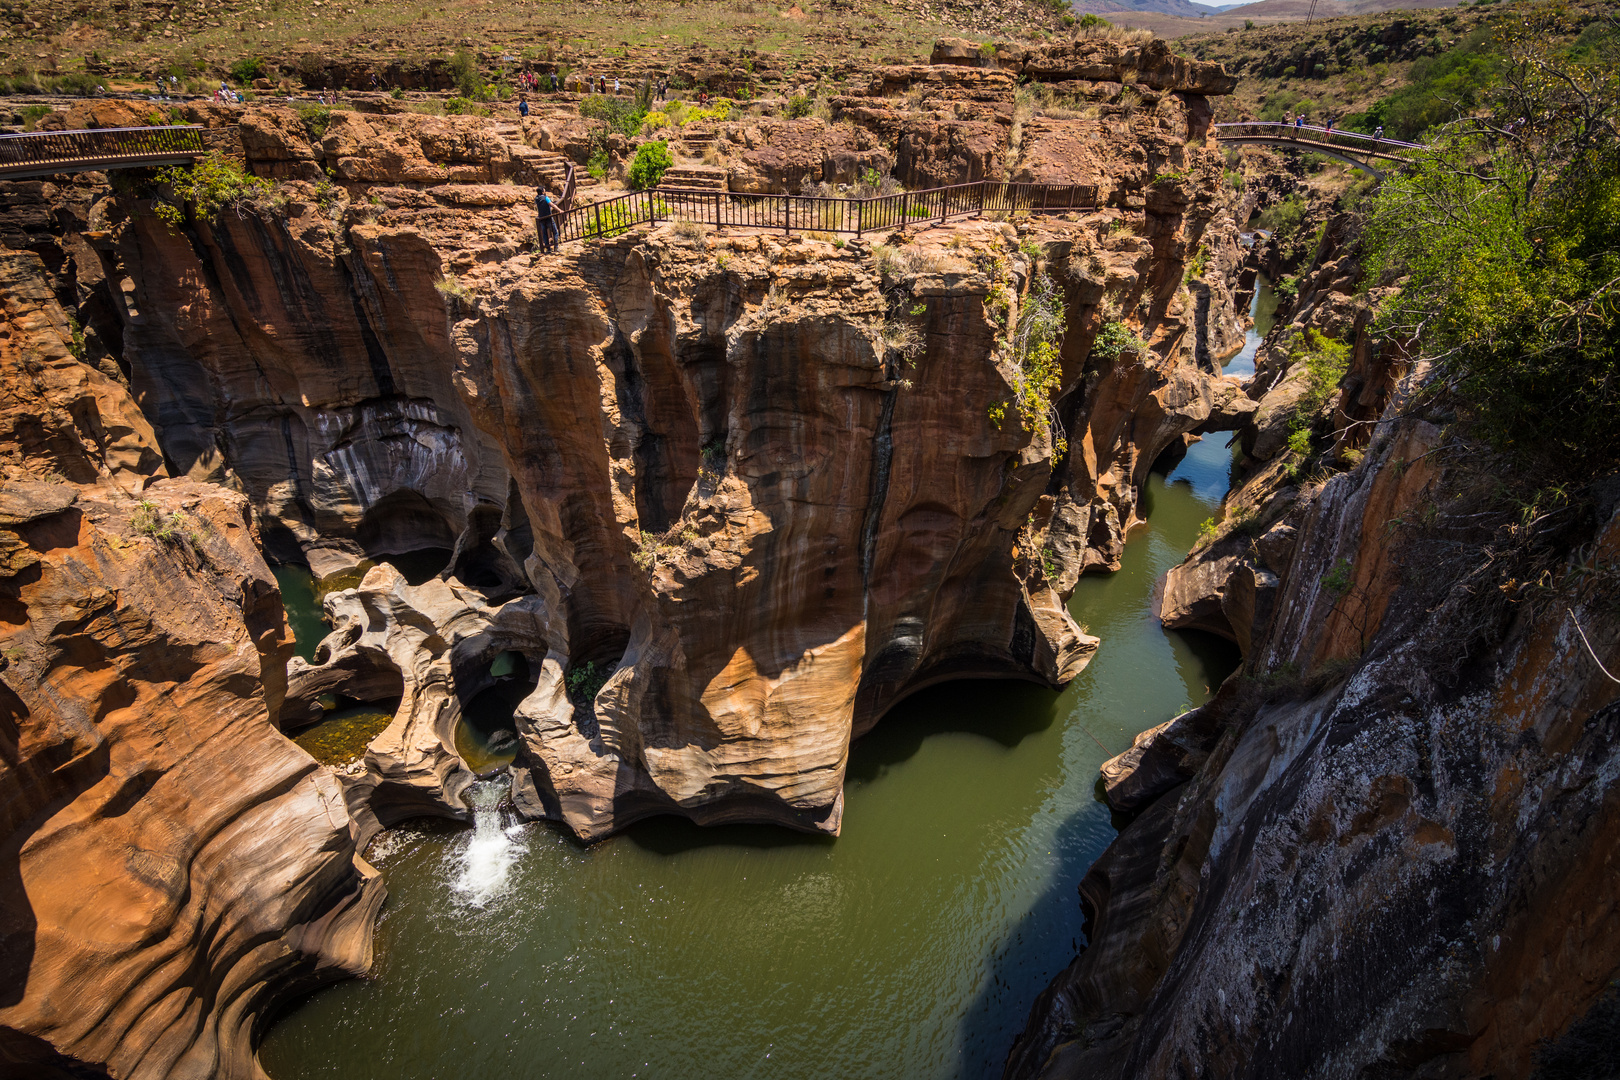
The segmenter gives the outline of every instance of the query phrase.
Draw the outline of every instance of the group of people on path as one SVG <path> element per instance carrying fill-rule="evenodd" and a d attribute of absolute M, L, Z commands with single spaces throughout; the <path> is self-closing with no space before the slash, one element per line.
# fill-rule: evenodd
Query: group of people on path
<path fill-rule="evenodd" d="M 1293 126 L 1297 132 L 1301 131 L 1306 123 L 1306 116 L 1302 111 L 1291 117 L 1285 117 L 1284 123 Z M 1327 136 L 1331 136 L 1335 129 L 1335 119 L 1329 115 L 1324 121 L 1322 127 Z M 1380 123 L 1375 129 L 1372 138 L 1376 140 L 1383 140 L 1385 127 Z M 1352 132 L 1348 134 L 1356 134 Z"/>

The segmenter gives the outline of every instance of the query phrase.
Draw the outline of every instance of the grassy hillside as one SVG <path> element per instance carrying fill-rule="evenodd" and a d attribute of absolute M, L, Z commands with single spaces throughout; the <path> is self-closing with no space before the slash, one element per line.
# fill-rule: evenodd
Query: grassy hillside
<path fill-rule="evenodd" d="M 1489 26 L 1511 7 L 1504 4 L 1479 4 L 1426 11 L 1406 11 L 1331 20 L 1306 27 L 1301 24 L 1262 26 L 1178 39 L 1177 51 L 1221 63 L 1240 78 L 1236 94 L 1216 101 L 1218 120 L 1249 118 L 1276 120 L 1301 110 L 1312 120 L 1332 118 L 1343 127 L 1367 131 L 1381 122 L 1396 137 L 1415 138 L 1427 128 L 1475 105 L 1482 90 L 1496 81 L 1500 60 Z M 1582 32 L 1600 33 L 1594 24 L 1615 5 L 1598 0 L 1583 0 L 1565 5 L 1572 27 L 1570 43 Z"/>
<path fill-rule="evenodd" d="M 805 0 L 782 3 L 757 0 L 467 0 L 109 0 L 89 5 L 73 0 L 0 0 L 0 73 L 17 82 L 21 76 L 44 88 L 54 80 L 69 80 L 63 88 L 172 73 L 199 83 L 250 70 L 254 59 L 273 78 L 327 69 L 348 73 L 389 68 L 405 84 L 462 48 L 472 51 L 486 71 L 525 60 L 576 69 L 601 60 L 609 77 L 624 62 L 667 67 L 696 53 L 749 75 L 759 68 L 778 79 L 803 73 L 870 70 L 875 64 L 923 61 L 939 36 L 1039 38 L 1061 32 L 1074 20 L 1064 0 L 902 0 Z"/>

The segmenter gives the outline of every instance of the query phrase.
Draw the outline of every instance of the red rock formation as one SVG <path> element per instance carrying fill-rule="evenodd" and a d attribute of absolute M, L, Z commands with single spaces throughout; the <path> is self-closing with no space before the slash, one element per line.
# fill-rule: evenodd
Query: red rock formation
<path fill-rule="evenodd" d="M 413 546 L 457 546 L 452 573 L 486 591 L 534 590 L 548 636 L 522 647 L 542 683 L 517 716 L 525 741 L 524 806 L 593 838 L 648 813 L 679 812 L 705 822 L 743 817 L 836 831 L 846 747 L 902 695 L 943 677 L 1007 673 L 1060 685 L 1078 671 L 1090 649 L 1060 602 L 1083 568 L 1115 566 L 1147 471 L 1159 451 L 1230 404 L 1231 392 L 1193 364 L 1182 266 L 1218 209 L 1218 167 L 1164 134 L 1142 158 L 1189 169 L 1187 180 L 1151 187 L 1146 226 L 1120 233 L 1108 217 L 1044 225 L 1028 234 L 1067 283 L 1062 415 L 1073 449 L 1055 462 L 1047 432 L 990 423 L 989 407 L 1013 394 L 989 294 L 1016 302 L 1034 269 L 1009 226 L 964 225 L 910 248 L 913 269 L 879 279 L 859 248 L 746 236 L 695 246 L 667 231 L 540 260 L 521 252 L 533 226 L 520 188 L 444 180 L 484 146 L 466 124 L 345 115 L 314 148 L 283 113 L 257 110 L 242 132 L 248 162 L 275 175 L 319 161 L 360 182 L 328 193 L 286 182 L 284 208 L 228 212 L 181 235 L 156 221 L 137 200 L 119 200 L 100 244 L 135 287 L 124 352 L 171 463 L 196 478 L 229 477 L 264 511 L 272 550 L 309 559 L 320 573 Z M 396 748 L 374 756 L 370 792 L 420 808 L 420 793 L 460 814 L 452 732 L 462 693 L 425 703 L 406 690 Z M 1150 336 L 1151 348 L 1087 364 L 1106 307 Z M 619 668 L 593 704 L 578 707 L 556 688 L 569 670 L 587 662 Z M 910 363 L 873 345 L 893 320 L 911 323 L 925 347 Z M 367 678 L 339 644 L 311 686 Z M 428 670 L 440 648 L 414 641 L 393 660 L 399 672 Z M 1028 554 L 1050 544 L 1068 564 L 1051 583 Z M 798 159 L 759 163 L 788 181 Z M 1054 467 L 1062 475 L 1055 500 L 1041 501 Z"/>
<path fill-rule="evenodd" d="M 5 1075 L 259 1076 L 251 1038 L 279 997 L 318 980 L 361 973 L 369 965 L 371 922 L 383 894 L 380 882 L 358 857 L 337 780 L 278 732 L 271 719 L 281 702 L 290 647 L 276 587 L 261 557 L 247 498 L 211 485 L 146 478 L 158 463 L 150 432 L 121 383 L 74 360 L 75 339 L 33 255 L 0 255 L 6 318 L 0 348 L 6 480 L 0 480 L 0 926 L 0 1058 Z"/>

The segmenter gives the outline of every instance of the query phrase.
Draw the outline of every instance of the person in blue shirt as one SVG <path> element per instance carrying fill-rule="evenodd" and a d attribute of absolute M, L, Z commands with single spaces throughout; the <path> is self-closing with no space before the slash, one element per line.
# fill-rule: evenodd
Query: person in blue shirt
<path fill-rule="evenodd" d="M 521 98 L 519 105 L 519 110 L 520 116 L 526 118 L 529 114 L 530 109 L 526 98 Z"/>
<path fill-rule="evenodd" d="M 550 196 L 544 189 L 538 189 L 536 201 L 539 240 L 542 253 L 556 252 L 559 244 L 559 231 L 557 223 L 557 208 Z"/>

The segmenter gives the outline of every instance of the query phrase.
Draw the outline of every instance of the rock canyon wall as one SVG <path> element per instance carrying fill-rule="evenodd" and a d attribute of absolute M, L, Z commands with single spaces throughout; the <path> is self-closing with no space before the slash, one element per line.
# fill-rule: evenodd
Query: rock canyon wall
<path fill-rule="evenodd" d="M 944 63 L 893 70 L 839 107 L 846 123 L 738 119 L 714 128 L 744 187 L 837 179 L 851 153 L 879 147 L 917 183 L 1008 170 L 1054 139 L 1096 144 L 1065 181 L 1096 191 L 1096 212 L 917 228 L 847 240 L 671 226 L 536 255 L 529 183 L 554 183 L 567 128 L 555 115 L 506 126 L 476 118 L 333 112 L 316 128 L 290 109 L 186 106 L 220 152 L 274 183 L 171 225 L 154 211 L 164 186 L 87 176 L 6 185 L 7 382 L 4 507 L 8 842 L 5 970 L 18 990 L 0 1006 L 0 1052 L 47 1075 L 256 1076 L 251 1044 L 273 1001 L 312 980 L 365 970 L 381 884 L 357 854 L 380 826 L 424 812 L 462 818 L 472 771 L 455 747 L 461 712 L 511 655 L 534 684 L 514 713 L 517 806 L 593 840 L 650 813 L 838 831 L 848 745 L 908 692 L 964 674 L 1068 682 L 1096 647 L 1063 608 L 1080 572 L 1116 566 L 1151 466 L 1191 430 L 1235 427 L 1249 405 L 1198 344 L 1236 340 L 1231 294 L 1199 298 L 1185 283 L 1196 252 L 1236 247 L 1218 155 L 1189 145 L 1207 121 L 1210 72 L 1156 55 L 1128 59 L 1160 73 L 1126 96 L 1115 66 L 1050 72 L 1098 103 L 1079 117 L 1040 119 L 1006 73 Z M 393 722 L 352 769 L 320 767 L 279 732 L 318 717 L 333 695 L 399 702 Z M 332 631 L 310 662 L 294 657 L 263 552 L 325 578 Z M 1026 423 L 1017 406 L 1027 373 L 1010 331 L 1043 295 L 1061 303 L 1056 378 Z M 442 571 L 408 577 L 387 559 L 441 551 Z M 71 123 L 125 123 L 118 106 L 99 103 Z M 68 987 L 97 986 L 98 1011 L 66 999 Z"/>
<path fill-rule="evenodd" d="M 1245 470 L 1213 535 L 1167 577 L 1160 609 L 1166 624 L 1221 633 L 1242 646 L 1245 664 L 1208 704 L 1147 732 L 1102 771 L 1109 803 L 1132 820 L 1082 882 L 1088 944 L 1038 1001 L 1005 1070 L 1008 1078 L 1209 1075 L 1225 1077 L 1532 1076 L 1538 1056 L 1599 1002 L 1620 970 L 1613 920 L 1620 853 L 1620 689 L 1607 674 L 1620 658 L 1615 605 L 1620 495 L 1612 476 L 1587 486 L 1544 517 L 1523 512 L 1529 490 L 1506 463 L 1448 432 L 1442 398 L 1416 395 L 1429 375 L 1368 331 L 1379 288 L 1362 293 L 1352 219 L 1321 212 L 1323 244 L 1301 269 L 1299 294 L 1262 347 L 1250 391 L 1261 405 L 1241 432 Z M 1312 329 L 1349 345 L 1338 386 L 1306 420 L 1323 448 L 1313 464 L 1286 449 L 1292 412 L 1310 400 L 1300 345 Z"/>
<path fill-rule="evenodd" d="M 257 1077 L 250 1041 L 277 999 L 315 981 L 364 972 L 370 961 L 371 922 L 383 896 L 380 880 L 359 858 L 339 781 L 280 734 L 272 723 L 284 693 L 290 644 L 275 583 L 260 553 L 253 511 L 243 494 L 164 475 L 153 431 L 118 378 L 80 361 L 83 343 L 47 285 L 45 266 L 32 252 L 0 251 L 0 408 L 8 431 L 0 460 L 0 829 L 5 851 L 0 866 L 0 1071 L 9 1076 Z"/>

